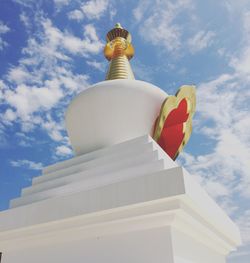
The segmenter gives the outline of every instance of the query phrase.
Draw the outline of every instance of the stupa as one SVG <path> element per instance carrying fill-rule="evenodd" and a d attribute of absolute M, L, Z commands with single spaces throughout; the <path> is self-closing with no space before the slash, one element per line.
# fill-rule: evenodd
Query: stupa
<path fill-rule="evenodd" d="M 0 213 L 0 250 L 2 254 L 2 263 L 69 263 L 97 263 L 101 262 L 118 263 L 225 263 L 226 256 L 240 245 L 241 240 L 238 228 L 234 223 L 183 167 L 181 167 L 174 161 L 190 137 L 192 126 L 192 119 L 195 109 L 195 88 L 191 86 L 182 86 L 174 96 L 170 96 L 165 92 L 152 84 L 134 79 L 134 75 L 129 63 L 134 54 L 130 33 L 118 24 L 107 34 L 107 43 L 104 50 L 105 56 L 110 62 L 105 81 L 96 84 L 76 96 L 67 109 L 65 120 L 68 133 L 76 156 L 70 159 L 44 168 L 41 176 L 35 177 L 30 187 L 23 189 L 20 197 L 11 201 L 10 208 Z"/>

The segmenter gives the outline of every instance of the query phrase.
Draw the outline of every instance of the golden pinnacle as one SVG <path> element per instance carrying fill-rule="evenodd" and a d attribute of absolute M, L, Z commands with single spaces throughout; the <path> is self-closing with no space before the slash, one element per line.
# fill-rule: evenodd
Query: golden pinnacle
<path fill-rule="evenodd" d="M 134 49 L 131 43 L 131 35 L 126 29 L 122 28 L 121 24 L 117 23 L 113 29 L 108 32 L 106 38 L 107 44 L 105 45 L 104 52 L 106 59 L 110 61 L 109 69 L 106 76 L 106 80 L 119 79 L 134 79 L 134 75 L 130 66 L 129 60 L 133 57 L 134 53 Z"/>

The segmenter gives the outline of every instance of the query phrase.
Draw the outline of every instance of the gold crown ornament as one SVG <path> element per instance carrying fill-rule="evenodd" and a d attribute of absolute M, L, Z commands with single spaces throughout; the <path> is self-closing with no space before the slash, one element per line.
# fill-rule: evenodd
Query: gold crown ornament
<path fill-rule="evenodd" d="M 106 76 L 106 80 L 121 79 L 134 79 L 134 75 L 130 65 L 129 60 L 133 57 L 134 53 L 134 49 L 131 43 L 131 37 L 130 33 L 121 26 L 118 22 L 113 29 L 108 32 L 106 38 L 107 44 L 105 45 L 104 52 L 106 59 L 110 61 L 109 69 Z"/>

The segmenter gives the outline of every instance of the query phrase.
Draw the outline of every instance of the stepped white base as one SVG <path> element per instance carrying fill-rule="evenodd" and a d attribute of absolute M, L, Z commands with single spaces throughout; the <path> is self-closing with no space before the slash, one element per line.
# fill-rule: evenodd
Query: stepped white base
<path fill-rule="evenodd" d="M 184 169 L 176 165 L 148 135 L 127 142 L 94 152 L 45 168 L 42 176 L 34 179 L 31 187 L 24 189 L 20 198 L 12 201 L 12 209 L 0 213 L 0 248 L 3 253 L 3 263 L 45 263 L 87 262 L 92 263 L 106 262 L 113 263 L 122 262 L 150 263 L 154 262 L 165 263 L 225 263 L 225 258 L 228 253 L 236 248 L 241 242 L 238 228 Z"/>

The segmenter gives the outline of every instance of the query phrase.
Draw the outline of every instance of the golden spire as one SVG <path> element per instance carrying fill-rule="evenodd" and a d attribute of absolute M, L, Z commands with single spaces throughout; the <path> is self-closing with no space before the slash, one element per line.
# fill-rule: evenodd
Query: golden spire
<path fill-rule="evenodd" d="M 107 60 L 111 61 L 110 62 L 109 68 L 106 76 L 106 80 L 119 79 L 134 79 L 134 75 L 130 65 L 129 60 L 133 57 L 134 53 L 134 49 L 131 43 L 131 36 L 129 32 L 121 27 L 120 23 L 117 23 L 113 29 L 107 33 L 106 39 L 107 43 L 104 49 L 104 54 Z"/>

